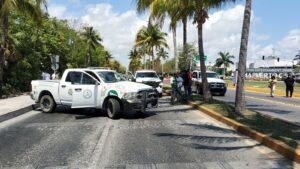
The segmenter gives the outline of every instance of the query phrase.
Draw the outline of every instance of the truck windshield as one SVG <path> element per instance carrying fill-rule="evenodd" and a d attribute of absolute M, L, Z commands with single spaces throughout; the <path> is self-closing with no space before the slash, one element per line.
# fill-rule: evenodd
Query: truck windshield
<path fill-rule="evenodd" d="M 146 77 L 151 78 L 157 78 L 158 77 L 156 73 L 154 72 L 140 72 L 136 73 L 136 78 L 142 78 Z"/>
<path fill-rule="evenodd" d="M 215 73 L 207 73 L 207 78 L 218 78 L 218 75 Z"/>
<path fill-rule="evenodd" d="M 119 73 L 111 71 L 99 71 L 101 72 L 97 72 L 97 73 L 100 77 L 105 83 L 113 83 L 122 81 L 126 81 L 127 80 L 123 78 Z"/>

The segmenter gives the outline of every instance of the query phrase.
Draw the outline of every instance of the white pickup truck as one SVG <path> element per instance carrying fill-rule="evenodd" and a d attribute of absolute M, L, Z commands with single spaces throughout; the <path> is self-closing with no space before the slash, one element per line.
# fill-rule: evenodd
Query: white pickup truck
<path fill-rule="evenodd" d="M 220 79 L 216 72 L 211 71 L 207 71 L 206 73 L 208 82 L 209 83 L 209 87 L 212 94 L 217 94 L 221 96 L 225 96 L 227 89 L 227 84 L 224 80 Z M 191 87 L 192 91 L 197 93 L 202 94 L 203 93 L 202 84 L 201 72 L 198 70 L 194 70 L 196 71 L 193 71 L 192 85 Z"/>
<path fill-rule="evenodd" d="M 94 108 L 106 110 L 110 118 L 114 119 L 119 117 L 120 113 L 128 110 L 132 110 L 144 113 L 148 105 L 156 106 L 158 102 L 158 92 L 150 86 L 144 84 L 126 81 L 122 76 L 115 71 L 106 69 L 89 68 L 85 69 L 66 69 L 60 81 L 50 80 L 49 81 L 43 80 L 35 80 L 31 82 L 31 87 L 32 89 L 31 96 L 40 106 L 43 112 L 47 113 L 55 111 L 56 105 L 62 105 L 71 106 L 71 108 Z"/>

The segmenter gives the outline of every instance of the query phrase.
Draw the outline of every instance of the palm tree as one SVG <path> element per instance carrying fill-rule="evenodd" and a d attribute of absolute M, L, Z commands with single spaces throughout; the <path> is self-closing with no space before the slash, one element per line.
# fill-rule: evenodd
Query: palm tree
<path fill-rule="evenodd" d="M 223 64 L 224 68 L 224 79 L 226 76 L 226 71 L 228 67 L 232 64 L 234 64 L 234 62 L 230 60 L 235 58 L 234 57 L 232 54 L 231 56 L 229 52 L 219 52 L 220 58 L 217 58 L 216 61 L 215 66 L 217 67 L 221 67 Z"/>
<path fill-rule="evenodd" d="M 150 24 L 151 25 L 147 27 L 143 26 L 138 32 L 136 36 L 135 45 L 135 47 L 145 47 L 146 49 L 147 54 L 151 56 L 152 58 L 152 67 L 154 70 L 154 62 L 155 58 L 154 53 L 154 48 L 158 50 L 159 49 L 162 47 L 164 47 L 168 48 L 168 45 L 165 38 L 168 35 L 165 33 L 160 31 L 159 25 L 157 24 L 154 25 Z"/>
<path fill-rule="evenodd" d="M 40 19 L 43 14 L 41 7 L 43 4 L 46 8 L 46 0 L 34 0 L 36 1 L 30 0 L 1 0 L 0 3 L 0 14 L 1 34 L 0 59 L 0 98 L 2 97 L 3 91 L 2 93 L 3 77 L 4 71 L 5 53 L 7 53 L 8 49 L 9 39 L 8 30 L 8 26 L 10 14 L 11 12 L 16 11 L 27 14 L 31 17 L 40 22 Z"/>
<path fill-rule="evenodd" d="M 160 48 L 157 53 L 157 60 L 166 59 L 168 58 L 168 52 L 166 52 L 164 48 Z"/>
<path fill-rule="evenodd" d="M 136 0 L 137 2 L 137 9 L 139 13 L 141 13 L 148 9 L 150 9 L 150 17 L 156 19 L 157 19 L 162 23 L 166 16 L 167 16 L 171 19 L 170 26 L 170 30 L 172 31 L 173 37 L 174 54 L 175 62 L 175 72 L 179 71 L 178 70 L 178 65 L 179 61 L 177 49 L 176 34 L 177 22 L 182 21 L 183 25 L 183 40 L 184 52 L 184 56 L 187 60 L 188 54 L 186 46 L 187 44 L 187 24 L 188 16 L 189 18 L 192 14 L 188 8 L 187 9 L 186 1 L 182 1 L 183 3 L 184 4 L 179 3 L 175 3 L 175 0 Z"/>
<path fill-rule="evenodd" d="M 179 19 L 179 15 L 177 14 L 178 12 L 179 6 L 176 6 L 176 2 L 175 4 L 170 1 L 160 0 L 154 0 L 151 5 L 150 17 L 155 19 L 159 20 L 160 23 L 163 24 L 165 17 L 169 17 L 171 20 L 169 27 L 169 28 L 172 32 L 173 38 L 174 56 L 175 60 L 175 72 L 179 71 L 178 70 L 178 65 L 179 61 L 177 47 L 177 40 L 176 42 L 177 34 L 176 36 L 177 23 Z"/>
<path fill-rule="evenodd" d="M 129 54 L 129 58 L 130 60 L 137 59 L 141 59 L 142 57 L 141 53 L 140 52 L 137 48 L 135 48 L 131 50 Z"/>
<path fill-rule="evenodd" d="M 84 27 L 84 30 L 81 35 L 82 35 L 82 37 L 87 44 L 88 50 L 88 55 L 86 59 L 86 64 L 87 66 L 91 66 L 92 64 L 92 50 L 95 50 L 97 46 L 101 44 L 102 39 L 101 39 L 99 34 L 92 28 L 94 27 Z"/>
<path fill-rule="evenodd" d="M 203 88 L 203 93 L 204 101 L 209 102 L 212 100 L 212 96 L 210 92 L 208 83 L 207 79 L 205 61 L 204 55 L 203 40 L 203 25 L 206 21 L 208 18 L 208 10 L 211 9 L 216 8 L 220 8 L 223 4 L 231 2 L 235 2 L 235 0 L 188 0 L 190 1 L 184 0 L 177 0 L 177 3 L 182 3 L 180 4 L 185 5 L 185 8 L 189 10 L 192 14 L 194 18 L 194 23 L 197 24 L 198 32 L 198 47 L 200 58 L 200 65 L 201 73 Z"/>
<path fill-rule="evenodd" d="M 239 59 L 238 68 L 237 87 L 236 91 L 235 106 L 235 112 L 242 115 L 246 110 L 245 102 L 244 83 L 244 78 L 246 71 L 247 50 L 248 44 L 248 40 L 250 27 L 251 11 L 251 5 L 252 1 L 250 0 L 246 0 L 246 4 L 244 14 L 243 26 L 242 31 L 240 47 Z"/>

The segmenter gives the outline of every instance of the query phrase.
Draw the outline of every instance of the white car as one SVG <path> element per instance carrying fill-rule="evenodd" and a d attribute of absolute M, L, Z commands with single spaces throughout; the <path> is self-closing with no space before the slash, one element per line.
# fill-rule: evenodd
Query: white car
<path fill-rule="evenodd" d="M 56 105 L 64 105 L 71 106 L 71 108 L 94 108 L 107 110 L 108 116 L 113 119 L 118 118 L 121 112 L 127 110 L 134 110 L 138 112 L 144 112 L 148 105 L 156 106 L 158 102 L 158 94 L 153 88 L 147 85 L 127 81 L 115 71 L 104 69 L 91 68 L 89 69 L 66 69 L 60 81 L 50 80 L 35 80 L 31 82 L 32 90 L 31 95 L 35 102 L 40 104 L 42 111 L 47 113 L 54 111 Z"/>
<path fill-rule="evenodd" d="M 211 71 L 207 71 L 206 73 L 208 82 L 209 84 L 210 90 L 212 94 L 217 94 L 221 96 L 225 96 L 227 89 L 227 83 L 223 81 L 225 80 L 220 79 L 216 72 Z M 192 87 L 192 91 L 197 93 L 202 94 L 203 93 L 202 84 L 201 72 L 199 70 L 195 70 L 194 72 L 193 70 Z"/>
<path fill-rule="evenodd" d="M 137 72 L 136 70 L 134 77 L 134 81 L 139 83 L 143 83 L 147 85 L 151 86 L 156 89 L 159 94 L 160 97 L 162 97 L 163 89 L 163 85 L 162 81 L 158 76 L 156 72 L 152 70 L 138 70 Z"/>

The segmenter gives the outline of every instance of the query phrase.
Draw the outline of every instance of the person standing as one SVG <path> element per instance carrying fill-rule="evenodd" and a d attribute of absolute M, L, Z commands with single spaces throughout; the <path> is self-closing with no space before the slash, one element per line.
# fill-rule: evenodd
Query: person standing
<path fill-rule="evenodd" d="M 277 81 L 274 75 L 270 77 L 272 78 L 269 80 L 270 95 L 272 97 L 276 96 L 275 95 L 275 89 Z"/>
<path fill-rule="evenodd" d="M 284 81 L 286 85 L 286 97 L 292 97 L 294 89 L 294 83 L 295 81 L 291 74 L 288 74 L 288 76 Z"/>
<path fill-rule="evenodd" d="M 188 88 L 189 96 L 192 94 L 191 85 L 192 87 L 192 71 L 190 70 L 188 70 L 188 74 L 189 84 Z"/>
<path fill-rule="evenodd" d="M 190 84 L 188 74 L 188 70 L 186 70 L 183 75 L 183 82 L 185 94 L 185 98 L 188 98 L 189 94 L 190 96 L 189 91 L 189 82 Z"/>

